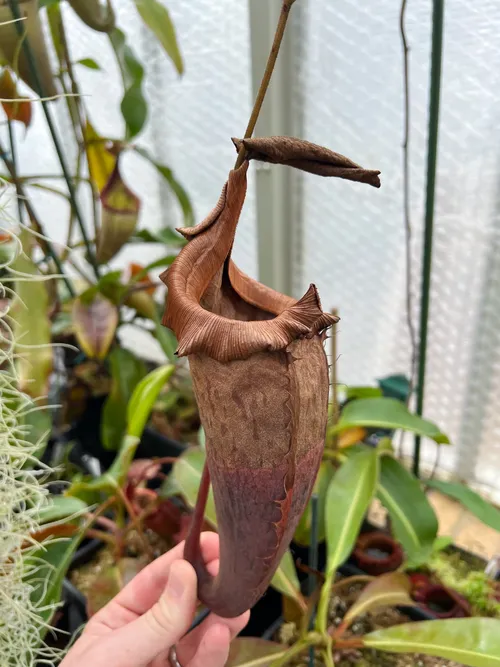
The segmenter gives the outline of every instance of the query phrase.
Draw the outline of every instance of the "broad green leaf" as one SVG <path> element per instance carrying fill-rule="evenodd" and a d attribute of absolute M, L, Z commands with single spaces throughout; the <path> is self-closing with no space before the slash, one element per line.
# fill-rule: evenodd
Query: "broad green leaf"
<path fill-rule="evenodd" d="M 441 432 L 435 424 L 409 412 L 405 404 L 396 399 L 380 397 L 382 398 L 368 398 L 355 400 L 345 406 L 342 412 L 338 424 L 332 429 L 332 433 L 338 433 L 357 426 L 395 430 L 400 429 L 413 432 L 425 437 L 431 438 L 439 444 L 450 444 L 447 436 Z"/>
<path fill-rule="evenodd" d="M 229 656 L 225 667 L 269 667 L 273 661 L 282 656 L 286 649 L 282 644 L 258 638 L 239 637 L 231 642 Z"/>
<path fill-rule="evenodd" d="M 316 494 L 318 498 L 318 541 L 323 542 L 325 538 L 325 522 L 326 500 L 328 487 L 334 472 L 332 464 L 325 460 L 321 465 L 316 479 L 312 494 Z M 298 543 L 305 546 L 309 546 L 311 542 L 312 510 L 312 504 L 310 499 L 301 518 L 293 539 Z"/>
<path fill-rule="evenodd" d="M 83 58 L 79 60 L 78 60 L 76 64 L 82 65 L 88 69 L 97 70 L 101 70 L 100 66 L 94 59 L 90 58 Z"/>
<path fill-rule="evenodd" d="M 404 624 L 373 632 L 363 637 L 363 644 L 367 647 L 388 652 L 403 653 L 419 653 L 451 660 L 472 667 L 491 667 L 500 666 L 500 620 L 488 618 L 468 618 L 464 619 L 438 620 Z"/>
<path fill-rule="evenodd" d="M 378 577 L 364 588 L 359 597 L 346 614 L 343 620 L 343 625 L 350 625 L 355 618 L 369 611 L 383 607 L 394 606 L 414 606 L 415 603 L 410 596 L 412 585 L 410 580 L 407 575 L 399 572 L 392 572 Z"/>
<path fill-rule="evenodd" d="M 115 53 L 122 77 L 124 88 L 124 94 L 121 104 L 121 111 L 127 127 L 127 134 L 129 139 L 140 133 L 146 121 L 148 113 L 148 106 L 143 94 L 144 67 L 136 57 L 133 51 L 127 43 L 125 33 L 116 27 L 109 35 L 110 41 Z"/>
<path fill-rule="evenodd" d="M 205 453 L 201 448 L 190 448 L 181 455 L 174 464 L 171 475 L 177 487 L 181 492 L 187 502 L 191 507 L 195 506 L 206 458 Z M 303 602 L 300 592 L 300 586 L 291 553 L 287 550 L 272 580 L 271 585 L 283 594 L 295 599 L 301 606 Z M 215 505 L 212 489 L 210 489 L 205 510 L 205 519 L 216 529 L 217 521 Z"/>
<path fill-rule="evenodd" d="M 378 489 L 378 497 L 388 511 L 391 520 L 394 537 L 401 543 L 408 559 L 412 560 L 420 554 L 424 555 L 427 550 L 431 551 L 438 532 L 438 523 L 436 515 L 423 490 L 420 483 L 401 463 L 391 456 L 384 454 L 381 458 L 381 471 Z"/>
<path fill-rule="evenodd" d="M 271 581 L 271 586 L 289 598 L 295 600 L 300 608 L 305 612 L 306 606 L 304 600 L 300 592 L 300 586 L 294 561 L 290 550 L 287 550 L 284 555 Z"/>
<path fill-rule="evenodd" d="M 326 506 L 327 573 L 332 574 L 347 558 L 351 552 L 357 539 L 362 522 L 375 493 L 379 475 L 379 458 L 375 449 L 363 447 L 348 459 L 336 472 L 330 482 L 327 493 Z"/>
<path fill-rule="evenodd" d="M 165 365 L 156 369 L 147 375 L 136 387 L 133 393 L 127 408 L 127 435 L 132 436 L 141 437 L 152 410 L 160 392 L 175 371 L 175 366 L 171 365 Z"/>
<path fill-rule="evenodd" d="M 109 356 L 111 370 L 112 384 L 110 392 L 104 404 L 101 422 L 101 440 L 106 449 L 114 450 L 118 449 L 126 430 L 127 420 L 126 413 L 128 403 L 136 386 L 148 372 L 144 362 L 136 357 L 132 352 L 120 347 L 114 347 Z"/>
<path fill-rule="evenodd" d="M 167 9 L 159 0 L 134 0 L 137 9 L 144 23 L 155 35 L 162 45 L 165 51 L 172 61 L 179 74 L 182 74 L 184 70 L 183 60 L 178 46 L 175 29 Z"/>
<path fill-rule="evenodd" d="M 138 135 L 145 125 L 148 115 L 148 106 L 143 94 L 142 87 L 142 83 L 137 82 L 132 85 L 125 91 L 120 107 L 124 119 L 128 130 L 128 137 L 132 138 Z"/>
<path fill-rule="evenodd" d="M 364 398 L 382 397 L 382 391 L 379 387 L 363 386 L 354 386 L 352 387 L 347 387 L 345 393 L 347 400 L 352 400 Z"/>
<path fill-rule="evenodd" d="M 131 237 L 137 225 L 141 204 L 140 200 L 128 187 L 122 179 L 119 168 L 118 160 L 111 176 L 101 194 L 102 214 L 101 226 L 98 235 L 96 257 L 98 263 L 107 263 L 116 255 Z"/>
<path fill-rule="evenodd" d="M 113 341 L 118 323 L 118 309 L 112 302 L 98 294 L 93 297 L 90 303 L 86 303 L 86 298 L 78 297 L 73 304 L 72 315 L 75 334 L 81 348 L 89 358 L 104 359 Z"/>
<path fill-rule="evenodd" d="M 500 511 L 482 498 L 481 496 L 463 484 L 452 482 L 447 482 L 436 480 L 427 480 L 426 485 L 458 501 L 463 505 L 482 522 L 495 530 L 500 531 Z"/>
<path fill-rule="evenodd" d="M 20 235 L 23 252 L 18 255 L 13 264 L 13 269 L 18 272 L 28 274 L 33 279 L 20 279 L 16 282 L 15 289 L 17 296 L 10 312 L 13 322 L 14 338 L 16 342 L 18 381 L 18 389 L 35 399 L 44 398 L 48 395 L 49 382 L 53 361 L 53 349 L 51 345 L 51 328 L 49 316 L 50 303 L 47 288 L 47 283 L 43 280 L 31 258 L 33 245 L 33 238 L 27 231 L 23 230 Z"/>
<path fill-rule="evenodd" d="M 175 177 L 172 170 L 168 167 L 157 162 L 153 158 L 145 148 L 134 146 L 133 150 L 151 163 L 165 180 L 172 190 L 175 195 L 182 210 L 184 218 L 184 226 L 192 226 L 194 223 L 194 214 L 190 199 L 183 187 Z M 185 243 L 185 240 L 179 235 L 175 234 L 175 241 Z"/>
<path fill-rule="evenodd" d="M 87 507 L 86 503 L 77 498 L 62 495 L 50 496 L 50 504 L 45 507 L 40 511 L 39 518 L 39 524 L 46 524 L 77 515 L 84 511 Z"/>

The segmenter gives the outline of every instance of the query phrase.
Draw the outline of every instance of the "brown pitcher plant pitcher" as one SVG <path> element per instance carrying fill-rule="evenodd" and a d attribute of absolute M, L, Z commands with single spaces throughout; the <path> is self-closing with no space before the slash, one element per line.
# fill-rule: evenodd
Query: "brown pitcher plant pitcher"
<path fill-rule="evenodd" d="M 339 177 L 380 187 L 379 171 L 365 170 L 347 158 L 322 147 L 289 136 L 233 140 L 238 151 L 245 149 L 243 166 L 231 171 L 215 209 L 196 227 L 177 230 L 189 241 L 162 279 L 168 287 L 167 304 L 163 322 L 178 338 L 178 356 L 188 356 L 195 392 L 206 437 L 206 463 L 184 556 L 197 571 L 200 601 L 222 617 L 235 617 L 254 605 L 264 593 L 291 540 L 310 495 L 322 456 L 327 420 L 329 388 L 328 364 L 323 347 L 327 329 L 338 319 L 322 311 L 319 296 L 313 284 L 299 301 L 274 291 L 241 272 L 230 258 L 236 230 L 246 193 L 248 164 L 251 159 L 295 167 L 314 174 Z M 216 577 L 209 574 L 201 558 L 199 538 L 210 481 L 213 486 L 220 540 L 220 570 Z"/>

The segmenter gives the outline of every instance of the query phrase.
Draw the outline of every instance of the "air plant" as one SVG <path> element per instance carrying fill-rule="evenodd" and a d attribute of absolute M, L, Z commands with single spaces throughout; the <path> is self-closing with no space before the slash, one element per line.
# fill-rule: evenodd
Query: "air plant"
<path fill-rule="evenodd" d="M 0 266 L 0 299 L 1 303 L 0 326 L 0 473 L 1 480 L 0 525 L 0 650 L 3 665 L 25 667 L 34 664 L 36 658 L 49 664 L 59 656 L 57 651 L 44 645 L 41 638 L 48 628 L 47 620 L 57 605 L 46 604 L 35 583 L 40 576 L 39 565 L 35 556 L 40 545 L 34 540 L 27 540 L 27 536 L 37 533 L 41 511 L 48 505 L 48 492 L 43 483 L 47 470 L 33 470 L 36 456 L 46 434 L 37 437 L 32 423 L 43 413 L 44 408 L 36 404 L 28 394 L 20 389 L 20 362 L 25 363 L 33 352 L 28 345 L 20 345 L 18 324 L 12 306 L 26 307 L 8 286 L 14 280 L 34 282 L 41 278 L 19 270 L 18 258 L 24 257 L 24 266 L 29 260 L 24 254 L 22 243 L 11 228 L 3 205 L 1 211 L 6 226 L 0 231 L 8 238 Z"/>

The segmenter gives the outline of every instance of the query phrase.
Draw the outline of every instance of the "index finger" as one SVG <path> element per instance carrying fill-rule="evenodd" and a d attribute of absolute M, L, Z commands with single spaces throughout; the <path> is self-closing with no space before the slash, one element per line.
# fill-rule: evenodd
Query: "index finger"
<path fill-rule="evenodd" d="M 173 562 L 182 558 L 184 550 L 184 541 L 148 565 L 104 607 L 89 622 L 87 628 L 100 624 L 111 630 L 115 630 L 129 623 L 146 612 L 157 602 L 167 583 L 170 568 Z M 207 566 L 219 558 L 219 536 L 212 532 L 203 532 L 200 537 L 201 553 Z"/>

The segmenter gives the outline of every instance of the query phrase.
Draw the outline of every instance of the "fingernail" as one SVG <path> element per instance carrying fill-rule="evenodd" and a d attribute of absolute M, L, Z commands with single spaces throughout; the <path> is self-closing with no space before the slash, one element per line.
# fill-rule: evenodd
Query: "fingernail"
<path fill-rule="evenodd" d="M 166 592 L 169 597 L 176 599 L 182 598 L 185 588 L 184 582 L 181 574 L 182 567 L 176 563 L 173 563 L 171 567 L 167 584 Z"/>

